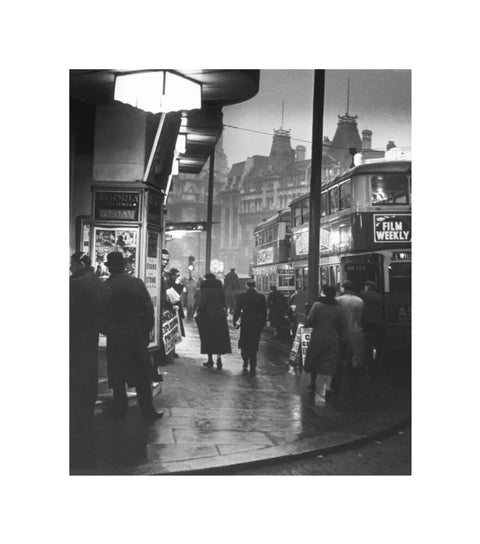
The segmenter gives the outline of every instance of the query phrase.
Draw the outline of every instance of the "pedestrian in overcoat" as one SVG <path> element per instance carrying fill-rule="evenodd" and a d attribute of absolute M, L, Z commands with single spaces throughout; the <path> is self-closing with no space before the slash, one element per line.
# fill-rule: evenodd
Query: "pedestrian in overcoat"
<path fill-rule="evenodd" d="M 325 284 L 323 288 L 323 295 L 312 306 L 305 322 L 306 327 L 312 327 L 312 332 L 307 350 L 304 368 L 311 376 L 309 387 L 312 391 L 316 391 L 316 380 L 317 374 L 325 375 L 326 390 L 329 391 L 331 382 L 338 368 L 347 330 L 347 325 L 345 317 L 335 298 L 336 291 L 334 287 Z"/>
<path fill-rule="evenodd" d="M 269 313 L 269 319 L 270 325 L 274 330 L 273 336 L 279 335 L 282 327 L 287 323 L 288 305 L 288 301 L 284 295 L 278 291 L 276 286 L 272 285 L 270 288 L 270 292 L 267 297 L 267 306 Z"/>
<path fill-rule="evenodd" d="M 231 268 L 229 273 L 227 273 L 224 279 L 224 286 L 227 305 L 229 313 L 233 314 L 235 306 L 236 298 L 241 288 L 239 278 L 235 271 L 235 268 Z"/>
<path fill-rule="evenodd" d="M 108 287 L 94 275 L 90 257 L 79 251 L 71 255 L 70 298 L 70 455 L 70 462 L 72 467 L 87 465 L 93 462 L 93 426 L 95 403 L 97 399 L 98 369 L 98 346 L 99 332 L 105 332 L 106 328 L 107 316 L 111 293 Z"/>
<path fill-rule="evenodd" d="M 257 292 L 255 280 L 247 282 L 247 291 L 238 295 L 237 302 L 233 317 L 233 324 L 235 327 L 240 317 L 240 335 L 238 345 L 241 351 L 241 355 L 243 362 L 243 369 L 247 370 L 250 363 L 250 371 L 254 374 L 257 364 L 257 354 L 261 333 L 266 323 L 267 311 L 267 306 L 265 296 Z"/>
<path fill-rule="evenodd" d="M 106 281 L 112 292 L 112 296 L 107 331 L 107 366 L 109 385 L 113 390 L 114 402 L 114 414 L 118 416 L 125 415 L 128 408 L 126 389 L 126 383 L 130 387 L 135 386 L 139 405 L 144 417 L 150 419 L 156 419 L 163 416 L 163 412 L 157 412 L 154 407 L 151 388 L 152 372 L 147 348 L 149 343 L 149 335 L 154 325 L 154 308 L 149 294 L 143 281 L 129 274 L 125 269 L 125 261 L 121 252 L 110 252 L 106 263 L 111 275 Z"/>
<path fill-rule="evenodd" d="M 343 311 L 347 321 L 347 331 L 348 341 L 350 349 L 346 351 L 343 357 L 342 364 L 348 368 L 350 390 L 354 393 L 358 387 L 361 374 L 364 370 L 364 339 L 362 323 L 364 304 L 363 300 L 355 294 L 352 280 L 346 280 L 342 285 L 343 294 L 336 299 L 338 303 Z"/>
<path fill-rule="evenodd" d="M 201 354 L 208 354 L 208 359 L 204 366 L 209 367 L 213 367 L 213 354 L 217 354 L 217 368 L 223 368 L 221 354 L 231 353 L 231 345 L 226 315 L 227 313 L 225 295 L 221 281 L 217 279 L 213 273 L 207 273 L 204 280 L 200 286 L 200 292 L 196 318 L 200 336 L 201 344 Z"/>

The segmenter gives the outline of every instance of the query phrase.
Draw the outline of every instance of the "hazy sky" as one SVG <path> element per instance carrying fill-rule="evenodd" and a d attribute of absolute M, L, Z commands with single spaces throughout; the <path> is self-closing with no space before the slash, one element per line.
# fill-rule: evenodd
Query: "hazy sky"
<path fill-rule="evenodd" d="M 311 157 L 313 91 L 313 70 L 261 70 L 259 93 L 250 100 L 238 105 L 224 107 L 224 124 L 267 133 L 266 135 L 226 127 L 223 134 L 224 149 L 230 166 L 255 154 L 268 155 L 271 147 L 273 129 L 279 129 L 282 123 L 282 99 L 284 103 L 283 128 L 291 130 L 292 146 L 305 145 L 307 149 L 307 158 Z M 359 116 L 357 121 L 360 134 L 363 129 L 372 129 L 372 148 L 384 150 L 388 140 L 393 140 L 397 146 L 411 149 L 411 72 L 407 70 L 327 70 L 325 85 L 324 126 L 323 134 L 333 140 L 338 120 L 338 114 L 344 115 L 347 110 L 347 82 L 350 78 L 349 114 Z"/>

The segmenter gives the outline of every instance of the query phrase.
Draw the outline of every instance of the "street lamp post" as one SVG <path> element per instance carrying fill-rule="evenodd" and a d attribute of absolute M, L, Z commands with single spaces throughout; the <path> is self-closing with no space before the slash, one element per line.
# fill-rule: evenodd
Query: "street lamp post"
<path fill-rule="evenodd" d="M 312 152 L 310 188 L 310 219 L 309 242 L 308 271 L 308 301 L 306 305 L 306 315 L 309 308 L 318 297 L 319 275 L 319 256 L 320 234 L 321 200 L 322 147 L 323 135 L 324 95 L 325 79 L 325 70 L 314 70 L 314 79 L 313 113 L 312 132 Z"/>
<path fill-rule="evenodd" d="M 214 162 L 215 148 L 213 148 L 210 156 L 209 173 L 208 193 L 207 208 L 207 227 L 206 250 L 206 254 L 205 273 L 210 272 L 211 253 L 212 231 L 213 203 L 214 172 Z"/>

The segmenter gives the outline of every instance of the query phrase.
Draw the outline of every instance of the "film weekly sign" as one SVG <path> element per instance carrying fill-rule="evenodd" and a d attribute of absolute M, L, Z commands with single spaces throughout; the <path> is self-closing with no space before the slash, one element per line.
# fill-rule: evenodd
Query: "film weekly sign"
<path fill-rule="evenodd" d="M 411 215 L 396 215 L 374 214 L 374 242 L 379 243 L 404 242 L 411 242 Z"/>
<path fill-rule="evenodd" d="M 95 197 L 94 212 L 96 220 L 134 221 L 139 221 L 139 214 L 140 192 L 127 191 L 95 191 Z"/>

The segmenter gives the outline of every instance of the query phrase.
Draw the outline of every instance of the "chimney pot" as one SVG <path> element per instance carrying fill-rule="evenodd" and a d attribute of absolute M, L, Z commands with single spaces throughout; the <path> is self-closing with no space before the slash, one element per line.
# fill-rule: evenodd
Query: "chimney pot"
<path fill-rule="evenodd" d="M 296 148 L 296 161 L 305 161 L 306 147 L 302 145 L 297 145 Z"/>
<path fill-rule="evenodd" d="M 367 129 L 366 129 L 362 131 L 362 150 L 371 150 L 372 142 L 372 131 Z"/>

